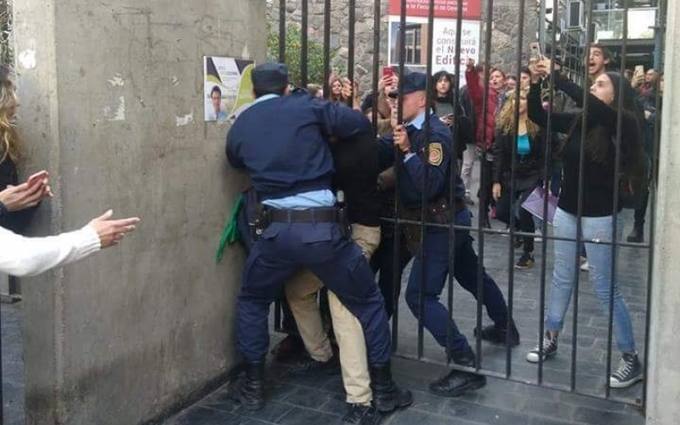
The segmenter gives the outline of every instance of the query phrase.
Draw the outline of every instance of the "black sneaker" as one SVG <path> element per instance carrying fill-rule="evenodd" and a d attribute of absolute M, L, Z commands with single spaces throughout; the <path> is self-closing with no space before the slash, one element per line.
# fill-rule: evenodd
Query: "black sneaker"
<path fill-rule="evenodd" d="M 555 356 L 557 352 L 558 346 L 558 341 L 557 337 L 551 338 L 547 331 L 543 340 L 543 348 L 542 357 L 543 361 L 544 361 Z M 538 363 L 541 356 L 540 346 L 537 346 L 527 354 L 526 359 L 529 362 L 534 363 Z"/>
<path fill-rule="evenodd" d="M 383 417 L 374 406 L 370 405 L 352 404 L 348 404 L 348 408 L 347 413 L 343 416 L 342 421 L 344 423 L 362 425 L 377 425 L 382 421 Z"/>
<path fill-rule="evenodd" d="M 520 258 L 515 265 L 516 270 L 517 269 L 522 269 L 520 270 L 532 268 L 535 263 L 535 260 L 531 253 L 525 252 Z"/>
<path fill-rule="evenodd" d="M 506 345 L 507 327 L 498 327 L 495 325 L 489 325 L 482 328 L 481 337 L 484 340 L 494 344 L 502 345 Z M 510 346 L 514 347 L 520 344 L 520 337 L 516 326 L 512 322 L 510 329 Z M 478 333 L 478 328 L 474 328 L 474 336 L 477 337 Z"/>
<path fill-rule="evenodd" d="M 289 372 L 292 375 L 303 375 L 318 372 L 325 373 L 330 375 L 340 373 L 338 357 L 334 355 L 328 361 L 324 362 L 318 361 L 308 356 L 304 359 L 301 360 L 290 367 Z"/>
<path fill-rule="evenodd" d="M 610 387 L 615 388 L 626 388 L 642 380 L 643 379 L 642 372 L 642 367 L 637 355 L 638 354 L 623 353 L 622 357 L 620 360 L 618 369 L 610 377 Z"/>

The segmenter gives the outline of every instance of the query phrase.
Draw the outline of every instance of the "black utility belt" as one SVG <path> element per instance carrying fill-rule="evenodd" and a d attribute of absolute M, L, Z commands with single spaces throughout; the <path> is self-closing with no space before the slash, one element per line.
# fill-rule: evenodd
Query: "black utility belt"
<path fill-rule="evenodd" d="M 431 222 L 439 224 L 447 224 L 450 220 L 450 213 L 452 206 L 455 214 L 466 208 L 465 202 L 457 198 L 452 205 L 444 198 L 440 198 L 439 200 L 430 203 L 426 206 L 425 215 L 425 219 L 427 222 Z M 406 208 L 403 215 L 405 219 L 421 220 L 421 208 Z"/>
<path fill-rule="evenodd" d="M 320 208 L 312 208 L 301 210 L 265 208 L 264 213 L 269 222 L 298 223 L 334 223 L 342 221 L 343 209 L 335 207 L 322 207 Z"/>

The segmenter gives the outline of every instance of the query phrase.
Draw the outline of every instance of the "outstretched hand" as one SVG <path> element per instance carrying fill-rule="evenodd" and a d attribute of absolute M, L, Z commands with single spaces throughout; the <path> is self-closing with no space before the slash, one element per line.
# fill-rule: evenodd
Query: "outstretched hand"
<path fill-rule="evenodd" d="M 121 241 L 126 234 L 135 230 L 136 224 L 140 222 L 139 218 L 135 217 L 113 220 L 111 218 L 113 214 L 113 210 L 108 210 L 102 215 L 90 221 L 89 225 L 96 231 L 100 239 L 101 249 L 116 245 Z"/>

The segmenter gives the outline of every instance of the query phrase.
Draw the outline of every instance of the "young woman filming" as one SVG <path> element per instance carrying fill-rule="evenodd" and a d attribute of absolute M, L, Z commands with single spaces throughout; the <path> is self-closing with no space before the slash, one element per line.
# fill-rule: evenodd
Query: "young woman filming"
<path fill-rule="evenodd" d="M 568 134 L 563 150 L 564 172 L 559 203 L 554 219 L 554 236 L 576 239 L 579 196 L 581 197 L 581 227 L 590 266 L 589 278 L 605 314 L 609 314 L 610 297 L 613 301 L 613 329 L 617 345 L 622 354 L 618 369 L 610 376 L 609 386 L 616 388 L 628 387 L 642 379 L 642 367 L 637 354 L 630 314 L 612 273 L 612 245 L 588 243 L 592 241 L 609 242 L 620 239 L 620 235 L 612 235 L 613 220 L 618 218 L 619 210 L 614 210 L 614 196 L 620 189 L 616 185 L 615 173 L 618 114 L 622 114 L 622 126 L 620 137 L 620 174 L 627 185 L 645 178 L 641 133 L 635 111 L 634 94 L 630 85 L 618 72 L 604 72 L 596 78 L 587 97 L 586 137 L 582 139 L 584 120 L 582 113 L 552 113 L 552 131 Z M 552 284 L 545 317 L 546 329 L 542 350 L 537 347 L 528 353 L 527 360 L 533 362 L 550 359 L 558 352 L 558 338 L 573 291 L 577 269 L 575 261 L 578 249 L 575 241 L 555 240 L 554 249 L 555 257 Z M 547 114 L 541 104 L 541 79 L 548 76 L 551 62 L 545 59 L 532 67 L 532 83 L 528 98 L 528 117 L 544 129 L 547 125 Z M 574 99 L 579 106 L 584 104 L 583 90 L 575 84 L 555 73 L 555 87 Z M 583 186 L 579 189 L 579 171 L 581 144 L 583 144 Z M 623 95 L 621 110 L 617 110 L 621 91 Z"/>

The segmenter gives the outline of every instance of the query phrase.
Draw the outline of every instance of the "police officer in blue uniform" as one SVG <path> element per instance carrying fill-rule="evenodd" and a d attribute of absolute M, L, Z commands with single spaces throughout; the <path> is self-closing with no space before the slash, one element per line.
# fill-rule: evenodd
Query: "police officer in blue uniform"
<path fill-rule="evenodd" d="M 396 125 L 392 134 L 380 138 L 382 167 L 386 167 L 395 161 L 395 144 L 402 153 L 396 160 L 399 178 L 397 190 L 407 218 L 420 220 L 423 187 L 427 201 L 426 221 L 445 225 L 450 221 L 450 209 L 455 210 L 455 224 L 471 226 L 471 214 L 464 204 L 465 188 L 460 177 L 455 175 L 455 199 L 449 199 L 451 179 L 450 161 L 457 159 L 452 154 L 451 132 L 427 106 L 426 75 L 421 73 L 409 73 L 403 79 L 403 115 L 406 125 Z M 419 317 L 419 303 L 423 267 L 426 274 L 423 297 L 424 307 L 422 322 L 455 363 L 467 367 L 475 367 L 475 356 L 465 336 L 461 334 L 454 321 L 449 320 L 447 309 L 439 301 L 449 270 L 449 233 L 447 228 L 427 226 L 422 244 L 423 258 L 415 257 L 405 297 L 408 305 L 415 316 Z M 455 230 L 455 260 L 453 273 L 459 284 L 477 297 L 478 258 L 472 245 L 472 238 L 467 230 Z M 455 370 L 430 385 L 430 389 L 433 393 L 444 396 L 457 396 L 467 391 L 485 386 L 485 377 L 477 374 Z M 498 325 L 507 328 L 507 308 L 503 296 L 495 282 L 484 272 L 482 277 L 484 296 L 484 303 Z M 419 235 L 419 230 L 407 225 L 407 234 L 413 243 L 414 234 Z M 425 120 L 429 120 L 430 131 L 429 138 L 425 133 Z"/>
<path fill-rule="evenodd" d="M 392 380 L 390 366 L 390 332 L 382 298 L 370 268 L 359 247 L 352 242 L 342 222 L 331 185 L 334 169 L 328 139 L 333 136 L 343 140 L 372 129 L 369 122 L 361 113 L 344 106 L 313 98 L 302 90 L 288 95 L 288 73 L 285 65 L 269 63 L 257 66 L 251 74 L 256 102 L 238 117 L 229 131 L 226 148 L 227 157 L 233 167 L 246 170 L 265 209 L 263 231 L 250 252 L 244 267 L 242 285 L 237 304 L 237 345 L 246 363 L 245 377 L 236 384 L 231 394 L 247 408 L 255 410 L 263 407 L 264 363 L 269 341 L 268 326 L 269 306 L 280 292 L 284 283 L 298 270 L 304 267 L 314 272 L 360 321 L 365 335 L 374 403 L 379 412 L 387 412 L 413 403 L 411 393 L 398 388 Z"/>

